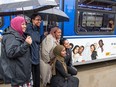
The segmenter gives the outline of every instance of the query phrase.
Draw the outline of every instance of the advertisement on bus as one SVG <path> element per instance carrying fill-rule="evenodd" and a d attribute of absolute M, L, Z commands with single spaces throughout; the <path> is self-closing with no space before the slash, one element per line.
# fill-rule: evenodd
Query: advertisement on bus
<path fill-rule="evenodd" d="M 68 39 L 69 42 L 73 44 L 72 53 L 72 57 L 73 63 L 78 62 L 84 62 L 93 60 L 97 60 L 109 58 L 116 57 L 116 38 L 111 37 L 113 38 L 101 37 L 103 38 L 99 37 L 95 38 L 91 37 L 89 38 L 85 38 L 81 37 L 81 38 Z"/>

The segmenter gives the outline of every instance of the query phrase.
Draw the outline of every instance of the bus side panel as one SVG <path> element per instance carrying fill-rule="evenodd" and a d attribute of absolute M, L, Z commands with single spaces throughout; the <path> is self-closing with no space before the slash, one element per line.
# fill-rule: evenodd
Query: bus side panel
<path fill-rule="evenodd" d="M 95 35 L 97 36 L 87 36 L 89 37 L 85 36 L 86 37 L 82 36 L 68 37 L 64 37 L 68 39 L 69 43 L 72 43 L 73 44 L 73 48 L 72 50 L 76 49 L 77 54 L 76 52 L 75 55 L 72 51 L 72 55 L 73 53 L 72 58 L 75 60 L 77 60 L 72 62 L 75 63 L 83 62 L 86 63 L 92 62 L 90 63 L 95 62 L 104 61 L 109 60 L 116 59 L 116 38 L 115 34 L 114 36 L 107 35 L 105 36 L 101 36 L 97 35 L 99 36 Z M 80 51 L 82 52 L 79 51 L 80 47 L 82 47 L 83 45 L 83 50 Z M 79 46 L 78 53 L 76 48 L 76 46 Z M 95 61 L 90 61 L 93 60 Z M 75 61 L 79 61 L 77 62 Z M 82 61 L 83 60 L 85 61 Z"/>
<path fill-rule="evenodd" d="M 75 25 L 74 26 L 75 18 L 75 2 L 77 1 L 73 0 L 64 0 L 64 11 L 69 17 L 69 22 L 64 22 L 64 31 L 62 32 L 64 32 L 63 36 L 70 36 L 75 35 L 75 31 L 74 33 L 75 29 L 74 31 L 75 27 L 74 29 Z"/>
<path fill-rule="evenodd" d="M 4 31 L 7 27 L 8 29 L 8 27 L 10 24 L 10 17 L 8 16 L 4 16 L 3 21 L 3 25 L 0 29 L 0 30 Z"/>

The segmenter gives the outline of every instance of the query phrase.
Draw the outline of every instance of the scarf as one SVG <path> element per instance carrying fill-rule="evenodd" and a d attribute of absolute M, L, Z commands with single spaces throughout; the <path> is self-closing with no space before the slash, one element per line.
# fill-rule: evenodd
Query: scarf
<path fill-rule="evenodd" d="M 11 20 L 11 25 L 12 29 L 17 31 L 21 36 L 23 33 L 21 25 L 24 23 L 26 23 L 26 19 L 25 21 L 24 17 L 18 16 L 14 18 Z"/>
<path fill-rule="evenodd" d="M 52 74 L 55 75 L 56 75 L 56 68 L 55 67 L 57 59 L 63 66 L 63 68 L 64 68 L 66 73 L 68 73 L 67 68 L 67 66 L 65 62 L 65 58 L 61 56 L 61 52 L 64 48 L 65 47 L 61 45 L 57 45 L 54 49 L 53 52 L 55 56 L 55 57 L 52 67 Z"/>

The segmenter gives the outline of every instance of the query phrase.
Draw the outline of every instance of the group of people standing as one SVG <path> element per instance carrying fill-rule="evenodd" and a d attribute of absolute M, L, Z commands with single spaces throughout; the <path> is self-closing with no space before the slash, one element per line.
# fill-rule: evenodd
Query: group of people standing
<path fill-rule="evenodd" d="M 40 71 L 39 66 L 40 68 L 39 58 L 40 60 L 39 52 L 39 48 L 40 38 L 38 29 L 40 25 L 41 21 L 41 17 L 35 14 L 33 14 L 31 18 L 31 23 L 29 24 L 28 25 L 24 17 L 18 16 L 17 16 L 11 20 L 10 27 L 7 31 L 3 33 L 3 37 L 1 43 L 1 64 L 3 71 L 2 69 L 3 78 L 5 83 L 11 83 L 11 86 L 14 87 L 31 87 L 30 79 L 32 74 L 33 80 L 33 87 L 39 87 L 40 83 L 40 78 L 39 74 Z"/>
<path fill-rule="evenodd" d="M 61 32 L 62 32 L 60 28 L 58 27 L 53 27 L 48 35 L 44 39 L 41 44 L 41 50 L 40 69 L 42 81 L 43 86 L 46 86 L 48 82 L 49 84 L 50 82 L 50 87 L 78 87 L 79 83 L 79 82 L 78 78 L 74 77 L 73 76 L 73 75 L 77 75 L 77 71 L 72 65 L 72 56 L 70 46 L 68 40 L 64 38 L 61 39 Z"/>
<path fill-rule="evenodd" d="M 10 83 L 12 87 L 36 87 L 40 87 L 40 77 L 42 78 L 42 82 L 44 85 L 44 86 L 48 83 L 50 83 L 50 87 L 78 87 L 79 83 L 79 82 L 78 78 L 72 76 L 77 74 L 77 70 L 73 67 L 72 66 L 71 52 L 69 46 L 69 44 L 68 41 L 66 45 L 66 41 L 68 40 L 61 40 L 60 42 L 61 34 L 61 29 L 57 27 L 55 27 L 51 28 L 50 34 L 49 34 L 43 39 L 40 38 L 39 28 L 41 23 L 41 17 L 37 14 L 33 14 L 31 17 L 31 23 L 27 24 L 25 18 L 20 16 L 17 16 L 11 20 L 10 28 L 5 32 L 3 33 L 3 37 L 1 43 L 1 57 L 0 62 L 2 69 L 3 78 L 5 83 Z M 30 79 L 32 75 L 33 85 L 34 86 L 31 86 Z M 46 67 L 43 66 L 45 65 Z"/>

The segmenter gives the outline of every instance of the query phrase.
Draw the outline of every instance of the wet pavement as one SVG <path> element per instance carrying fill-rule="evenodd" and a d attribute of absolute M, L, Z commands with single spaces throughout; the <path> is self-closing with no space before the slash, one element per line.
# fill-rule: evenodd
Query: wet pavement
<path fill-rule="evenodd" d="M 0 84 L 0 87 L 11 87 L 11 85 L 9 83 L 8 85 L 4 84 Z"/>

